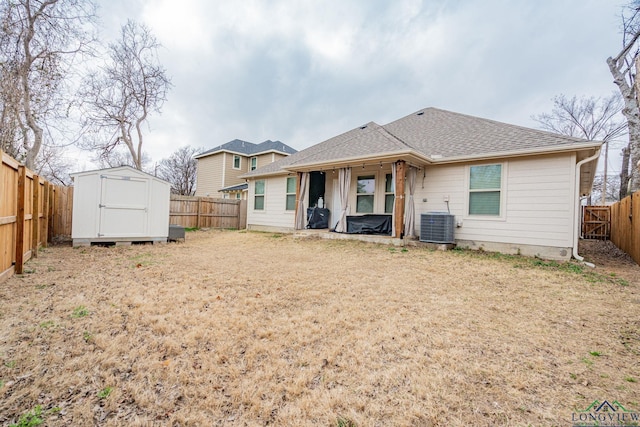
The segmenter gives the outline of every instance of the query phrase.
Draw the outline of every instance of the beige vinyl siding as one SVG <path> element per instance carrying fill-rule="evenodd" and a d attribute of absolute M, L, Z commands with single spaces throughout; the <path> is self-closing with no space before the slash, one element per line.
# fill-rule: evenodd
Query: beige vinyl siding
<path fill-rule="evenodd" d="M 273 152 L 270 153 L 268 153 L 257 155 L 259 156 L 249 156 L 243 159 L 243 165 L 242 169 L 249 173 L 251 164 L 251 158 L 256 157 L 257 159 L 257 169 L 271 163 L 282 158 L 287 156 Z"/>
<path fill-rule="evenodd" d="M 218 190 L 223 187 L 223 163 L 224 153 L 218 153 L 213 155 L 197 159 L 197 187 L 195 195 L 197 196 L 222 197 L 222 193 L 218 193 Z"/>
<path fill-rule="evenodd" d="M 420 214 L 432 211 L 447 211 L 447 206 L 444 200 L 445 195 L 449 197 L 449 207 L 457 222 L 462 222 L 462 226 L 455 230 L 455 240 L 493 242 L 520 245 L 559 247 L 571 247 L 573 239 L 573 217 L 575 156 L 568 154 L 518 159 L 500 162 L 503 166 L 502 210 L 500 217 L 480 217 L 468 215 L 468 165 L 458 165 L 426 168 L 425 186 L 426 190 L 422 189 L 422 178 L 419 174 L 416 192 L 416 226 L 419 234 Z M 474 164 L 492 164 L 496 162 Z"/>
<path fill-rule="evenodd" d="M 233 161 L 235 154 L 227 152 L 224 165 L 226 169 L 225 173 L 224 182 L 220 188 L 226 187 L 234 185 L 241 184 L 246 181 L 237 177 L 245 173 L 246 166 L 248 162 L 247 158 L 241 155 L 241 165 L 240 169 L 233 169 Z"/>
<path fill-rule="evenodd" d="M 255 180 L 250 180 L 248 188 L 248 198 L 247 221 L 249 228 L 252 226 L 286 229 L 293 229 L 295 217 L 294 211 L 286 211 L 286 182 L 287 174 L 282 176 L 263 178 L 265 182 L 265 191 L 264 210 L 254 210 L 253 207 L 254 202 Z"/>

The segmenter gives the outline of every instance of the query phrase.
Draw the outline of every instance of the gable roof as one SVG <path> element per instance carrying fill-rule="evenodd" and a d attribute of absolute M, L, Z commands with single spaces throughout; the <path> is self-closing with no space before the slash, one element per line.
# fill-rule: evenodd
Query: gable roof
<path fill-rule="evenodd" d="M 277 152 L 285 154 L 292 154 L 298 151 L 280 141 L 275 141 L 267 140 L 261 143 L 257 144 L 238 139 L 235 139 L 212 149 L 206 151 L 195 156 L 196 159 L 204 157 L 225 151 L 246 156 L 252 156 L 268 152 Z"/>
<path fill-rule="evenodd" d="M 426 164 L 442 163 L 477 160 L 561 151 L 573 151 L 581 149 L 598 148 L 602 143 L 542 131 L 452 112 L 435 108 L 425 108 L 383 126 L 371 122 L 303 150 L 241 176 L 245 178 L 249 177 L 281 173 L 285 171 L 301 170 L 350 162 L 354 165 L 360 162 L 373 161 L 386 158 L 400 158 L 411 159 Z"/>

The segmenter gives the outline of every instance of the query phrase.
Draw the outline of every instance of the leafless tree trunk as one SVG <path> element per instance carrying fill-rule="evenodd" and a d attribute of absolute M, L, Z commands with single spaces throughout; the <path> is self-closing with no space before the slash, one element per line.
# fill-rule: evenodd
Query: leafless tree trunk
<path fill-rule="evenodd" d="M 69 103 L 65 80 L 72 74 L 71 65 L 77 54 L 87 51 L 88 45 L 95 40 L 87 26 L 95 19 L 95 6 L 91 0 L 15 0 L 0 2 L 0 77 L 2 81 L 0 85 L 2 132 L 2 147 L 12 146 L 14 152 L 30 169 L 35 167 L 37 158 L 42 149 L 46 128 L 66 112 L 65 104 Z"/>
<path fill-rule="evenodd" d="M 87 80 L 85 93 L 86 117 L 85 125 L 94 136 L 85 140 L 84 147 L 98 152 L 99 157 L 104 158 L 110 156 L 118 146 L 125 145 L 135 167 L 141 170 L 143 161 L 143 127 L 151 112 L 160 112 L 171 84 L 164 68 L 158 62 L 157 51 L 160 46 L 148 28 L 129 20 L 122 28 L 120 40 L 109 46 L 109 62 Z"/>
<path fill-rule="evenodd" d="M 627 121 L 629 140 L 628 151 L 632 165 L 640 160 L 640 112 L 636 76 L 636 70 L 640 52 L 638 46 L 640 35 L 640 2 L 636 0 L 626 7 L 631 16 L 622 17 L 623 29 L 623 46 L 620 52 L 614 57 L 609 57 L 606 62 L 624 101 L 622 112 Z M 629 178 L 631 182 L 630 189 L 634 191 L 640 188 L 640 174 L 637 168 L 633 168 Z M 630 168 L 626 167 L 622 167 L 622 174 Z M 621 191 L 627 187 L 621 182 Z M 621 174 L 621 181 L 624 179 Z"/>
<path fill-rule="evenodd" d="M 629 146 L 623 148 L 622 153 L 622 162 L 620 176 L 620 187 L 619 196 L 621 200 L 627 196 L 629 188 L 629 184 L 631 177 L 629 173 L 630 155 L 630 150 Z"/>

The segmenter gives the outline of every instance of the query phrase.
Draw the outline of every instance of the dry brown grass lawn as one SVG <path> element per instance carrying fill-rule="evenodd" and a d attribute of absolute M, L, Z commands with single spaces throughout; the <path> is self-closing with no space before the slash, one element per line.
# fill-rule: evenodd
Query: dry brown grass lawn
<path fill-rule="evenodd" d="M 0 284 L 0 424 L 9 425 L 39 405 L 48 426 L 245 425 L 405 426 L 571 425 L 572 413 L 597 400 L 619 401 L 629 409 L 640 411 L 640 284 L 603 272 L 581 271 L 573 264 L 564 267 L 524 258 L 495 256 L 455 251 L 446 253 L 419 248 L 400 249 L 357 242 L 306 240 L 266 233 L 213 231 L 189 233 L 184 244 L 103 248 L 51 247 L 26 266 L 33 271 Z"/>

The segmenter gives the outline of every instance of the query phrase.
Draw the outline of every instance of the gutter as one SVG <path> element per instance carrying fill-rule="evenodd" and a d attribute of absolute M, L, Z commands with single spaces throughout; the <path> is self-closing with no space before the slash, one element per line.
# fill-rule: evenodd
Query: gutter
<path fill-rule="evenodd" d="M 575 259 L 590 267 L 595 267 L 595 265 L 589 262 L 585 262 L 583 257 L 578 254 L 578 244 L 579 234 L 576 229 L 579 223 L 580 201 L 580 174 L 582 165 L 598 158 L 602 149 L 598 148 L 593 156 L 583 159 L 576 164 L 575 181 L 575 201 L 576 199 L 574 210 L 574 238 L 572 254 Z"/>

